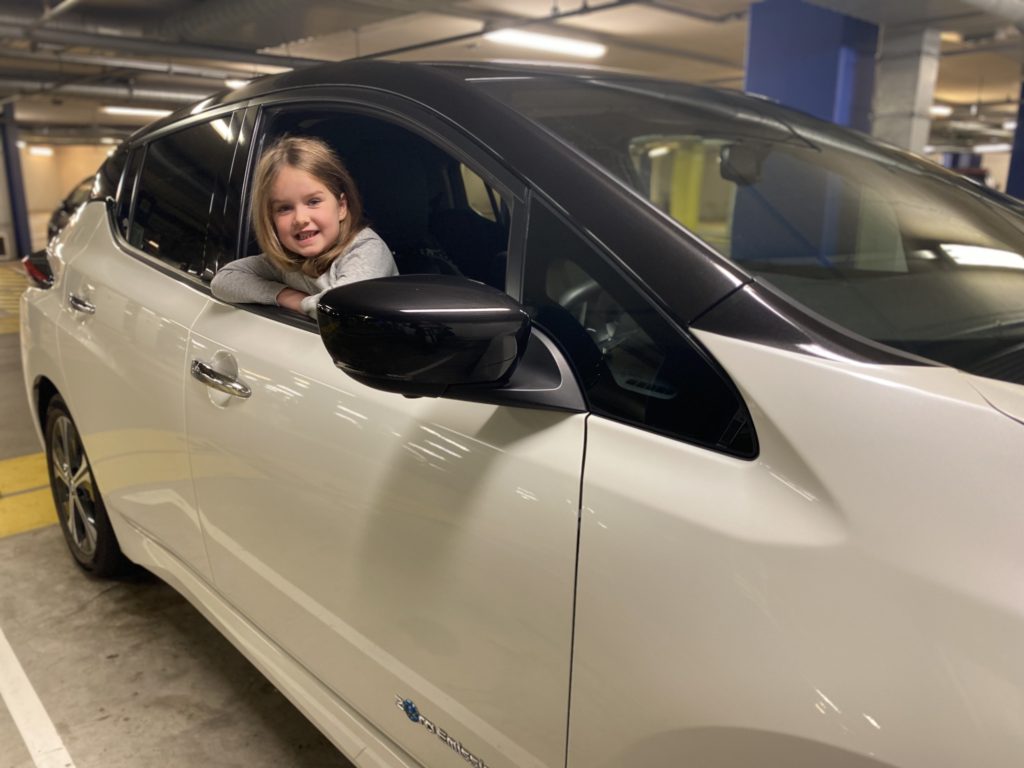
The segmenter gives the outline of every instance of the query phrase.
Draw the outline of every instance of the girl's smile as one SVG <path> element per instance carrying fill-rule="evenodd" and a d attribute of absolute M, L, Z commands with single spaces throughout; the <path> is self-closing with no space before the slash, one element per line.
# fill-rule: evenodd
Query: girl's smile
<path fill-rule="evenodd" d="M 343 195 L 335 198 L 323 183 L 307 172 L 285 165 L 279 171 L 271 189 L 271 203 L 275 229 L 282 246 L 286 249 L 306 258 L 316 257 L 337 243 L 340 233 L 340 224 L 348 215 L 347 204 Z"/>

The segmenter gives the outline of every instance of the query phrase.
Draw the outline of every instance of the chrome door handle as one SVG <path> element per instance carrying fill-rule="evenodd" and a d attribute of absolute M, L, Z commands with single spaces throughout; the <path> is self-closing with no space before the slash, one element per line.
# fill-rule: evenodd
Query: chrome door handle
<path fill-rule="evenodd" d="M 251 389 L 245 384 L 237 380 L 219 373 L 210 366 L 198 360 L 194 359 L 191 364 L 191 376 L 206 385 L 221 392 L 243 399 L 251 397 Z"/>
<path fill-rule="evenodd" d="M 95 314 L 96 308 L 93 304 L 73 294 L 69 294 L 68 302 L 71 308 L 75 311 L 90 315 Z"/>

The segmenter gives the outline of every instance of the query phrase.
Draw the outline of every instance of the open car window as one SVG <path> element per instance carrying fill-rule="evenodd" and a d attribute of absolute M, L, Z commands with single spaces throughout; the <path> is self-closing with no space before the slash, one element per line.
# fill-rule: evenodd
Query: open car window
<path fill-rule="evenodd" d="M 264 148 L 281 135 L 320 137 L 333 148 L 352 175 L 361 196 L 367 224 L 379 234 L 392 251 L 400 274 L 459 274 L 504 290 L 510 223 L 501 192 L 478 171 L 419 134 L 393 122 L 335 106 L 289 106 L 268 110 L 262 142 Z M 247 253 L 257 253 L 260 247 L 251 234 Z"/>

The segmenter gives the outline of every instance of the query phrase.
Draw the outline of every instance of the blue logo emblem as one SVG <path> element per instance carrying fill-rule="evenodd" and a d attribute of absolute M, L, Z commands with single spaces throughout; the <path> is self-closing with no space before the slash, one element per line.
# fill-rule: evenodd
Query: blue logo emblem
<path fill-rule="evenodd" d="M 409 699 L 404 699 L 402 702 L 401 707 L 411 721 L 418 724 L 420 720 L 420 713 L 414 702 Z"/>
<path fill-rule="evenodd" d="M 487 764 L 466 748 L 459 740 L 448 734 L 446 730 L 422 715 L 417 706 L 411 699 L 396 695 L 394 701 L 396 707 L 404 713 L 412 723 L 422 725 L 427 732 L 440 740 L 449 748 L 461 757 L 474 768 L 488 768 Z"/>

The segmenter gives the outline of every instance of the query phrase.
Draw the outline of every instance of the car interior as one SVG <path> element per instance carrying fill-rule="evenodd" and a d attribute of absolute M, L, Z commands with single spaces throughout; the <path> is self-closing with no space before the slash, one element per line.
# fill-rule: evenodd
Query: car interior
<path fill-rule="evenodd" d="M 496 191 L 455 158 L 413 132 L 376 118 L 328 109 L 303 111 L 282 111 L 273 115 L 265 146 L 281 135 L 310 136 L 322 139 L 335 150 L 352 175 L 361 194 L 368 223 L 390 246 L 401 274 L 458 274 L 504 290 L 510 212 Z M 259 252 L 254 238 L 250 239 L 248 254 Z"/>

